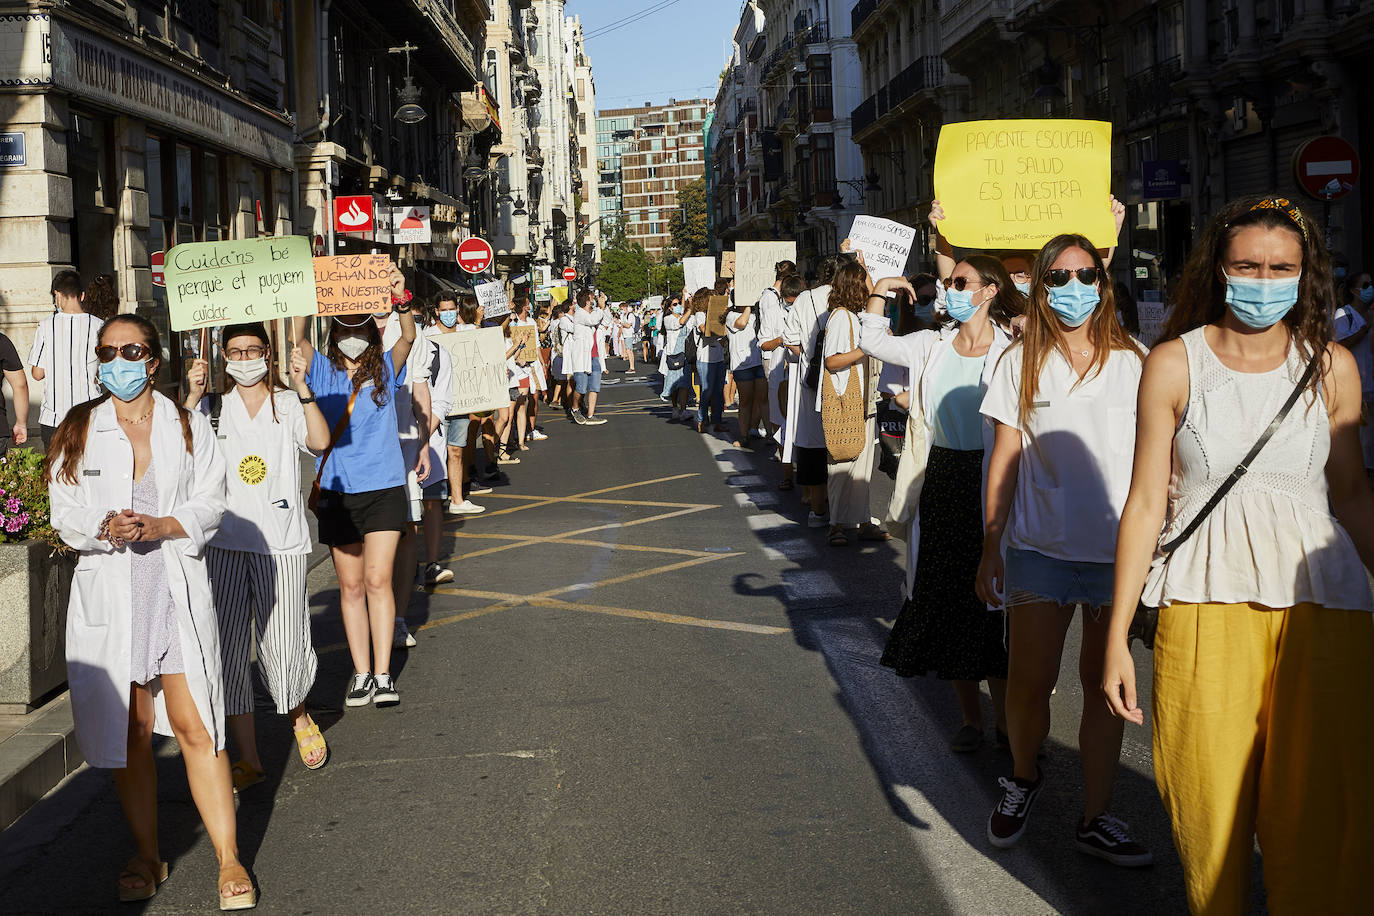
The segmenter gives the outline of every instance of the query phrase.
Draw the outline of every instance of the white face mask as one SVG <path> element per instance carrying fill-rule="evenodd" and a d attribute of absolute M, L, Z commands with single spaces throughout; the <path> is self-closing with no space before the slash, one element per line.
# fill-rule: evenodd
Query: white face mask
<path fill-rule="evenodd" d="M 240 360 L 227 360 L 226 365 L 226 373 L 238 384 L 247 387 L 257 384 L 267 373 L 267 362 L 265 357 L 260 357 L 256 359 Z"/>
<path fill-rule="evenodd" d="M 358 360 L 367 349 L 370 343 L 364 338 L 355 336 L 349 336 L 343 338 L 338 341 L 338 346 L 341 353 L 346 357 L 352 360 Z"/>

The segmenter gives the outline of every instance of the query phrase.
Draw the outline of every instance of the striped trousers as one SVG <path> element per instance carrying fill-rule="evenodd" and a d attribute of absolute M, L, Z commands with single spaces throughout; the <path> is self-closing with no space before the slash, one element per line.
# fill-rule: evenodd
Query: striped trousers
<path fill-rule="evenodd" d="M 313 648 L 306 589 L 307 555 L 271 555 L 209 547 L 207 563 L 218 621 L 224 678 L 226 716 L 252 713 L 253 707 L 250 651 L 255 637 L 259 667 L 278 714 L 286 714 L 303 702 L 315 680 L 318 662 Z"/>

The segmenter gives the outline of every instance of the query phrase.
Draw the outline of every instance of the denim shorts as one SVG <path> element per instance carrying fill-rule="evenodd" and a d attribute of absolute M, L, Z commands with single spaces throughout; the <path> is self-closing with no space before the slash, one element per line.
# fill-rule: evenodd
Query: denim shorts
<path fill-rule="evenodd" d="M 602 376 L 602 370 L 598 359 L 593 358 L 590 372 L 578 372 L 573 374 L 573 378 L 576 392 L 583 395 L 593 392 L 599 392 L 601 388 Z"/>
<path fill-rule="evenodd" d="M 765 375 L 765 369 L 760 365 L 732 370 L 732 374 L 736 383 L 760 380 L 764 379 Z"/>
<path fill-rule="evenodd" d="M 1070 561 L 1047 556 L 1034 551 L 1008 548 L 1005 563 L 1006 607 L 1046 602 L 1063 606 L 1082 604 L 1089 608 L 1100 608 L 1112 604 L 1114 586 L 1114 564 Z"/>
<path fill-rule="evenodd" d="M 462 448 L 467 446 L 471 419 L 469 415 L 459 417 L 450 417 L 446 419 L 446 441 L 448 445 Z"/>

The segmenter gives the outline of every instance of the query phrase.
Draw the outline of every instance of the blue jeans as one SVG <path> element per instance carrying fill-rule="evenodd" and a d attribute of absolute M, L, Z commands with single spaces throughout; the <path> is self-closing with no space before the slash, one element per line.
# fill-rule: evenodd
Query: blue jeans
<path fill-rule="evenodd" d="M 722 420 L 724 407 L 723 394 L 725 375 L 725 364 L 723 360 L 714 362 L 697 361 L 697 372 L 700 389 L 697 411 L 697 424 L 707 423 L 708 407 L 712 424 L 719 424 Z"/>

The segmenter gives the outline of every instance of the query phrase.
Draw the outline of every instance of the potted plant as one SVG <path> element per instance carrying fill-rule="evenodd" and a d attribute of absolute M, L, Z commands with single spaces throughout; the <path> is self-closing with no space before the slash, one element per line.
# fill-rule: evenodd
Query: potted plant
<path fill-rule="evenodd" d="M 11 449 L 0 461 L 0 711 L 26 711 L 66 684 L 65 637 L 66 611 L 77 555 L 62 543 L 51 526 L 47 485 L 43 475 L 43 456 L 28 448 Z"/>

